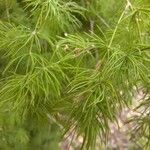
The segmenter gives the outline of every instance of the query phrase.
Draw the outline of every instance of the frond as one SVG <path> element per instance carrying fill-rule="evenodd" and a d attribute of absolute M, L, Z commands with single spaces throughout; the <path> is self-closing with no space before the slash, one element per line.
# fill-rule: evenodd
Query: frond
<path fill-rule="evenodd" d="M 129 123 L 132 123 L 132 127 L 133 126 L 131 130 L 130 130 L 132 134 L 131 133 L 131 138 L 135 143 L 135 144 L 139 145 L 145 149 L 148 149 L 150 145 L 150 120 L 149 118 L 150 114 L 149 110 L 150 100 L 147 94 L 145 97 L 145 98 L 135 110 L 137 113 L 137 115 L 134 115 L 131 119 L 130 117 Z"/>
<path fill-rule="evenodd" d="M 47 35 L 43 34 L 39 31 L 35 31 L 30 28 L 20 25 L 21 26 L 16 26 L 12 24 L 6 23 L 2 23 L 1 21 L 0 34 L 0 44 L 1 44 L 0 48 L 2 52 L 3 52 L 5 57 L 11 56 L 12 57 L 17 57 L 15 56 L 21 55 L 25 53 L 35 52 L 38 53 L 47 51 L 48 46 L 52 46 L 52 42 L 51 40 Z"/>
<path fill-rule="evenodd" d="M 37 20 L 34 22 L 36 22 L 35 26 L 36 28 L 48 26 L 47 27 L 52 34 L 55 30 L 56 34 L 59 30 L 64 31 L 70 30 L 70 28 L 74 28 L 77 26 L 81 26 L 81 23 L 75 15 L 75 14 L 83 16 L 83 13 L 82 13 L 85 9 L 78 5 L 74 2 L 65 2 L 61 0 L 46 0 L 42 1 L 36 0 L 37 1 L 29 0 L 25 0 L 26 8 L 26 9 L 31 8 L 31 16 L 35 16 L 33 17 Z"/>

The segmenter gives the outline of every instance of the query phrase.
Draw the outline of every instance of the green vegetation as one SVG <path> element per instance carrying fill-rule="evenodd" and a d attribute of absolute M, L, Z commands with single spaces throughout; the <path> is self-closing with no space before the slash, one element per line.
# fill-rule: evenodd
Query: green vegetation
<path fill-rule="evenodd" d="M 70 132 L 76 132 L 76 138 L 82 135 L 83 139 L 81 149 L 87 149 L 95 150 L 96 140 L 99 135 L 102 143 L 106 143 L 109 132 L 109 123 L 117 120 L 116 115 L 122 108 L 132 105 L 132 100 L 135 93 L 141 86 L 146 93 L 137 109 L 142 113 L 129 121 L 136 122 L 132 132 L 135 142 L 146 149 L 150 149 L 150 101 L 149 97 L 150 83 L 150 0 L 57 0 L 0 0 L 0 149 L 13 150 L 46 150 L 50 149 L 55 150 L 59 149 L 59 142 L 61 142 L 64 136 Z"/>

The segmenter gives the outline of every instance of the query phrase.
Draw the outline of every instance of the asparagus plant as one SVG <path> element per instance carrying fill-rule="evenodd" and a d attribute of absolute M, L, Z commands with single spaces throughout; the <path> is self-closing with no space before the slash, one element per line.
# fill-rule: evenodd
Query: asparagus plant
<path fill-rule="evenodd" d="M 110 130 L 109 123 L 117 120 L 117 113 L 124 107 L 131 106 L 134 93 L 139 87 L 143 87 L 149 97 L 150 71 L 150 0 L 73 0 L 0 0 L 0 119 L 0 149 L 59 149 L 58 144 L 67 133 L 75 132 L 76 138 L 80 136 L 84 139 L 79 149 L 89 149 L 94 150 L 96 145 L 96 139 L 100 137 L 100 142 L 107 143 L 107 138 Z M 142 107 L 146 108 L 145 115 L 133 119 L 137 124 L 140 133 L 144 136 L 144 140 L 149 144 L 150 131 L 149 108 L 150 110 L 149 99 L 147 98 L 142 101 Z"/>

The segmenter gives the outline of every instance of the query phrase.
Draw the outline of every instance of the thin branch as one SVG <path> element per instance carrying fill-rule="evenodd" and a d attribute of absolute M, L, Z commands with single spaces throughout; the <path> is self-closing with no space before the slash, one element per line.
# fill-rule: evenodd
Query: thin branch
<path fill-rule="evenodd" d="M 10 15 L 8 6 L 8 2 L 9 1 L 5 0 L 6 12 L 7 17 L 9 24 L 10 22 Z"/>
<path fill-rule="evenodd" d="M 120 17 L 114 30 L 110 41 L 108 47 L 109 48 L 110 48 L 112 44 L 114 39 L 119 26 L 119 25 L 121 22 L 124 16 L 124 15 L 129 7 L 131 6 L 131 2 L 130 4 L 129 0 L 127 0 L 127 3 L 124 10 L 123 11 Z"/>

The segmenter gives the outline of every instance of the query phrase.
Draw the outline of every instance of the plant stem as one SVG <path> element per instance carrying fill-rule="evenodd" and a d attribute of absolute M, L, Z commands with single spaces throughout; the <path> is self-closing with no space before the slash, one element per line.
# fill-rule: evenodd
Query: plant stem
<path fill-rule="evenodd" d="M 6 8 L 6 12 L 7 18 L 9 23 L 10 21 L 10 17 L 8 5 L 8 1 L 6 0 L 5 1 Z"/>
<path fill-rule="evenodd" d="M 127 3 L 124 10 L 121 15 L 114 30 L 111 38 L 109 43 L 108 48 L 110 48 L 112 44 L 114 39 L 119 26 L 119 25 L 121 22 L 123 18 L 125 13 L 127 10 L 131 5 L 132 4 L 128 1 L 130 0 L 127 0 Z"/>

